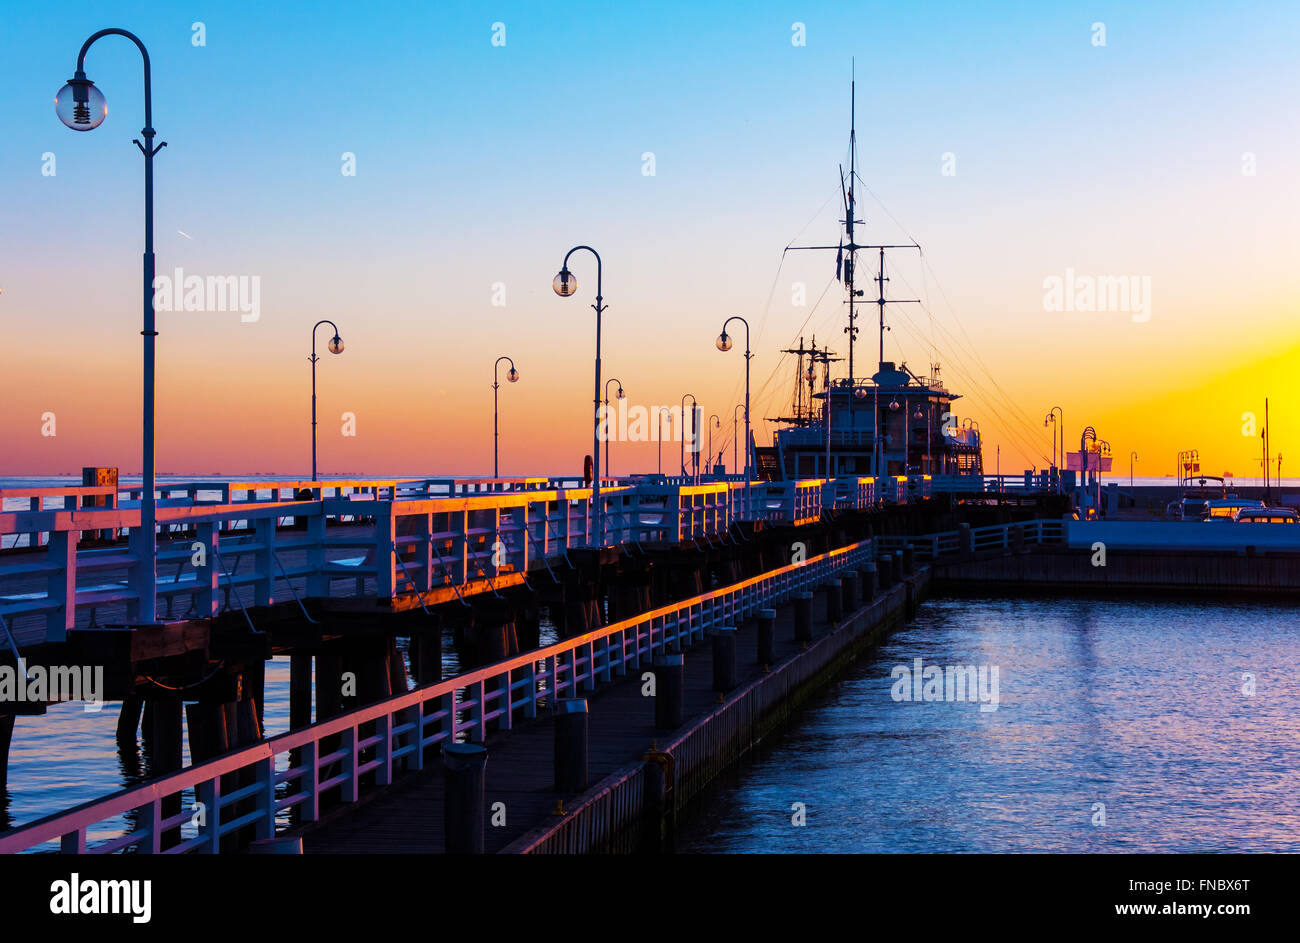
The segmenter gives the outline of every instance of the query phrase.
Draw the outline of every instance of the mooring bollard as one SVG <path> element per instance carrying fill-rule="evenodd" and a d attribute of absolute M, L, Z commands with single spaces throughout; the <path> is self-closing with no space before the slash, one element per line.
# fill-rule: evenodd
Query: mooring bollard
<path fill-rule="evenodd" d="M 830 578 L 822 585 L 826 598 L 825 616 L 827 621 L 833 625 L 838 624 L 842 616 L 842 592 L 840 578 Z"/>
<path fill-rule="evenodd" d="M 892 567 L 893 559 L 889 554 L 884 554 L 879 557 L 877 561 L 877 568 L 879 583 L 879 590 L 884 591 L 888 590 L 892 587 L 893 581 Z"/>
<path fill-rule="evenodd" d="M 902 550 L 904 572 L 907 576 L 911 576 L 915 574 L 915 550 L 910 544 Z"/>
<path fill-rule="evenodd" d="M 588 701 L 583 698 L 565 698 L 555 700 L 555 734 L 554 749 L 555 789 L 561 792 L 582 792 L 587 788 L 589 764 L 589 722 Z"/>
<path fill-rule="evenodd" d="M 794 604 L 795 642 L 805 642 L 812 639 L 812 624 L 813 592 L 803 591 L 796 594 Z"/>
<path fill-rule="evenodd" d="M 774 661 L 776 609 L 760 609 L 757 614 L 757 662 L 761 665 L 770 665 Z"/>
<path fill-rule="evenodd" d="M 717 629 L 713 636 L 713 690 L 720 693 L 729 691 L 736 687 L 737 679 L 737 639 L 735 627 L 725 626 Z"/>
<path fill-rule="evenodd" d="M 685 679 L 684 654 L 666 654 L 655 657 L 653 667 L 655 678 L 655 727 L 660 730 L 674 730 L 682 725 L 684 718 L 684 697 Z"/>
<path fill-rule="evenodd" d="M 486 748 L 479 744 L 465 743 L 445 743 L 442 748 L 444 770 L 444 852 L 448 854 L 482 854 L 485 849 L 486 806 L 485 791 L 485 768 L 488 756 Z"/>
<path fill-rule="evenodd" d="M 848 571 L 841 581 L 842 593 L 842 607 L 845 614 L 854 612 L 858 607 L 857 602 L 860 579 L 856 571 Z"/>
<path fill-rule="evenodd" d="M 876 567 L 874 561 L 867 561 L 859 571 L 861 582 L 861 594 L 863 603 L 868 604 L 874 601 L 876 593 Z"/>

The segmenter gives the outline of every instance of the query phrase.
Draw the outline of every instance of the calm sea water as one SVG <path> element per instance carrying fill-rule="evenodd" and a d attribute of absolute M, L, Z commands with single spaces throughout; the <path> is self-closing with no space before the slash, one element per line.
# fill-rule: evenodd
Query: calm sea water
<path fill-rule="evenodd" d="M 938 598 L 922 605 L 916 622 L 895 634 L 810 707 L 779 739 L 715 791 L 684 827 L 677 849 L 690 852 L 1300 852 L 1300 608 L 1268 604 L 1067 598 Z M 895 701 L 895 666 L 913 668 L 916 657 L 928 666 L 998 666 L 999 700 L 996 710 L 981 711 L 977 703 Z M 1243 693 L 1248 674 L 1254 678 L 1254 696 Z M 795 825 L 801 802 L 806 825 Z"/>

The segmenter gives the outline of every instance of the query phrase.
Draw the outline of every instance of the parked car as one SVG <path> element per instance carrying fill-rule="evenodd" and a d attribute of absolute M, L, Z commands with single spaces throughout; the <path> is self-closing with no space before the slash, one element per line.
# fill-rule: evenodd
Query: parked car
<path fill-rule="evenodd" d="M 1295 509 L 1279 507 L 1262 507 L 1254 507 L 1242 508 L 1234 514 L 1233 521 L 1240 523 L 1300 523 L 1300 514 Z"/>
<path fill-rule="evenodd" d="M 1230 497 L 1219 499 L 1212 499 L 1207 502 L 1208 514 L 1202 519 L 1212 521 L 1230 522 L 1236 519 L 1237 513 L 1242 510 L 1251 509 L 1260 509 L 1265 507 L 1264 502 L 1258 500 Z"/>
<path fill-rule="evenodd" d="M 1170 502 L 1166 509 L 1166 515 L 1173 520 L 1196 521 L 1208 519 L 1210 515 L 1209 499 L 1199 497 L 1185 497 L 1177 501 Z"/>

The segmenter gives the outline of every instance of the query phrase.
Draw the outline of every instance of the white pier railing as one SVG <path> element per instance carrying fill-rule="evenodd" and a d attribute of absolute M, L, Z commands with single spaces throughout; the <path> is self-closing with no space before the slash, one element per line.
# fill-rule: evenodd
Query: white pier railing
<path fill-rule="evenodd" d="M 608 479 L 602 484 L 600 537 L 590 535 L 592 489 L 582 480 L 558 478 L 468 479 L 445 478 L 306 481 L 179 481 L 157 486 L 158 567 L 150 580 L 146 544 L 139 531 L 141 490 L 133 486 L 4 489 L 0 498 L 0 564 L 0 613 L 21 645 L 65 640 L 68 630 L 137 621 L 145 594 L 152 592 L 164 619 L 204 618 L 233 609 L 247 610 L 281 601 L 352 597 L 384 600 L 412 593 L 433 594 L 421 601 L 436 602 L 521 582 L 537 571 L 562 565 L 574 548 L 653 543 L 713 543 L 730 539 L 734 523 L 745 521 L 791 526 L 814 524 L 826 511 L 870 508 L 922 499 L 930 492 L 902 477 L 745 483 L 732 478 L 696 484 L 680 476 L 646 476 L 640 479 Z"/>

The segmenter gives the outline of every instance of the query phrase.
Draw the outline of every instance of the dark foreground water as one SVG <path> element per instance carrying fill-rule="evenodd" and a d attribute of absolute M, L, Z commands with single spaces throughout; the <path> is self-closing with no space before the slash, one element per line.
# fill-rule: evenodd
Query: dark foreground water
<path fill-rule="evenodd" d="M 915 623 L 897 632 L 801 714 L 792 726 L 720 787 L 693 813 L 678 837 L 679 852 L 1201 852 L 1300 851 L 1300 609 L 1287 605 L 1151 600 L 1102 601 L 1079 598 L 938 598 L 923 605 Z M 896 695 L 917 693 L 894 668 L 913 670 L 918 657 L 925 667 L 985 666 L 985 701 L 895 700 Z M 998 667 L 997 705 L 993 705 L 992 668 Z"/>

